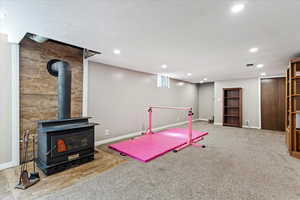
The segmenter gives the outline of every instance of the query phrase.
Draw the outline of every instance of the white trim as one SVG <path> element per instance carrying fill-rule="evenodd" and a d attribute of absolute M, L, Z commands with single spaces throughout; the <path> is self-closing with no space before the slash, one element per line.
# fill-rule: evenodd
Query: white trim
<path fill-rule="evenodd" d="M 138 136 L 141 135 L 141 131 L 137 132 L 135 132 L 120 136 L 106 139 L 97 141 L 95 142 L 95 146 L 99 146 L 100 145 L 109 143 L 125 139 Z"/>
<path fill-rule="evenodd" d="M 8 167 L 19 165 L 20 158 L 19 155 L 19 147 L 20 127 L 20 107 L 19 109 L 20 104 L 19 100 L 20 96 L 19 91 L 20 87 L 19 72 L 20 68 L 19 57 L 19 44 L 13 43 L 11 43 L 11 64 L 12 72 L 11 76 L 12 80 L 12 105 L 11 109 L 12 115 L 12 161 L 8 163 L 4 164 L 4 166 L 10 166 Z"/>
<path fill-rule="evenodd" d="M 262 129 L 259 127 L 253 126 L 249 126 L 243 125 L 242 128 L 256 129 Z M 219 126 L 223 126 L 223 124 L 221 123 L 214 123 L 214 125 Z"/>
<path fill-rule="evenodd" d="M 215 122 L 214 125 L 221 126 L 224 124 Z"/>
<path fill-rule="evenodd" d="M 259 129 L 261 129 L 261 78 L 259 78 L 258 81 L 258 115 L 259 115 L 258 117 Z"/>
<path fill-rule="evenodd" d="M 204 118 L 200 118 L 197 120 L 202 121 L 209 121 L 209 119 Z"/>
<path fill-rule="evenodd" d="M 15 162 L 11 161 L 12 162 L 8 162 L 6 163 L 0 164 L 0 171 L 8 168 L 13 167 L 17 165 Z"/>
<path fill-rule="evenodd" d="M 261 79 L 275 78 L 281 78 L 285 77 L 285 74 L 280 75 L 270 76 L 258 77 Z"/>
<path fill-rule="evenodd" d="M 136 132 L 131 133 L 124 135 L 115 137 L 102 140 L 97 141 L 95 142 L 95 146 L 99 146 L 100 145 L 109 143 L 129 138 L 134 137 L 141 135 L 142 131 L 138 131 Z M 168 128 L 172 127 L 177 126 L 183 125 L 189 123 L 186 121 L 182 122 L 167 125 L 159 127 L 152 129 L 154 131 L 159 131 Z M 198 121 L 200 120 L 198 119 L 194 119 L 193 122 Z"/>
<path fill-rule="evenodd" d="M 83 58 L 83 96 L 82 111 L 82 115 L 84 116 L 88 116 L 88 70 L 89 72 L 88 68 L 89 64 L 88 66 L 88 59 Z"/>
<path fill-rule="evenodd" d="M 242 128 L 256 129 L 262 129 L 260 127 L 250 126 L 244 126 L 246 125 L 242 126 Z"/>

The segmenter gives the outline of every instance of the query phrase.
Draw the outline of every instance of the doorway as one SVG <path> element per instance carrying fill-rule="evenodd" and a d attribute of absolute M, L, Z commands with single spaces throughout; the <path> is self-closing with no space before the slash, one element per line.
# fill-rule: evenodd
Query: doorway
<path fill-rule="evenodd" d="M 283 131 L 285 130 L 285 79 L 286 78 L 283 77 L 279 78 L 269 78 L 261 79 L 261 121 L 262 129 L 274 130 Z"/>

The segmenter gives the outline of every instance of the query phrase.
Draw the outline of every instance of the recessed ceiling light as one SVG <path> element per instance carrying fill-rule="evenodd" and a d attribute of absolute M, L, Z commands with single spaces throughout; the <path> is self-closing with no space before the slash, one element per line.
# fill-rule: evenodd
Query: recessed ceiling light
<path fill-rule="evenodd" d="M 256 67 L 259 68 L 263 68 L 265 66 L 262 64 L 257 64 Z"/>
<path fill-rule="evenodd" d="M 244 4 L 235 4 L 235 5 L 231 7 L 232 14 L 233 13 L 238 13 L 244 10 L 245 6 Z"/>
<path fill-rule="evenodd" d="M 204 83 L 204 81 L 200 81 L 200 83 Z"/>
<path fill-rule="evenodd" d="M 260 74 L 262 75 L 260 76 L 266 76 L 266 73 L 264 72 Z"/>
<path fill-rule="evenodd" d="M 202 80 L 206 81 L 209 79 L 205 78 Z"/>
<path fill-rule="evenodd" d="M 164 64 L 160 66 L 162 67 L 160 68 L 166 69 L 168 66 L 166 64 Z"/>
<path fill-rule="evenodd" d="M 114 49 L 113 52 L 114 54 L 118 55 L 122 52 L 118 49 Z"/>
<path fill-rule="evenodd" d="M 176 85 L 183 86 L 185 84 L 182 82 L 180 82 Z"/>
<path fill-rule="evenodd" d="M 192 73 L 187 73 L 187 76 L 192 76 Z"/>
<path fill-rule="evenodd" d="M 252 48 L 250 48 L 249 51 L 250 53 L 254 53 L 258 52 L 259 49 L 256 47 Z"/>

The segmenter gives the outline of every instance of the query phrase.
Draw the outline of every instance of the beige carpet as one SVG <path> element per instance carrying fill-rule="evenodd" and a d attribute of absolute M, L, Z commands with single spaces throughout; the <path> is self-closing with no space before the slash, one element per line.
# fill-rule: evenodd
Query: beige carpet
<path fill-rule="evenodd" d="M 114 167 L 88 179 L 83 180 L 69 186 L 46 195 L 41 195 L 36 199 L 49 200 L 167 200 L 286 200 L 300 200 L 300 160 L 293 158 L 288 155 L 283 133 L 281 132 L 250 129 L 244 129 L 209 125 L 205 123 L 194 123 L 194 129 L 199 130 L 208 131 L 209 135 L 201 143 L 207 144 L 207 148 L 190 147 L 180 152 L 176 153 L 170 152 L 146 164 L 127 158 L 128 161 Z M 122 159 L 124 159 L 116 153 L 114 155 Z"/>

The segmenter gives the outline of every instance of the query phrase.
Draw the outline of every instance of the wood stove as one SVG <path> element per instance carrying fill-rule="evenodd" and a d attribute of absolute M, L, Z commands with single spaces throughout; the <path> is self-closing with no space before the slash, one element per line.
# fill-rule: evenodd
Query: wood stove
<path fill-rule="evenodd" d="M 83 163 L 85 163 L 94 159 L 94 127 L 97 123 L 90 123 L 88 118 L 75 118 L 71 119 L 59 120 L 54 120 L 38 121 L 38 131 L 39 135 L 38 146 L 38 158 L 37 163 L 39 168 L 47 175 L 49 175 Z"/>
<path fill-rule="evenodd" d="M 94 127 L 98 124 L 89 122 L 90 117 L 74 118 L 70 118 L 71 102 L 71 72 L 68 63 L 58 60 L 52 60 L 48 62 L 48 70 L 51 75 L 58 77 L 58 106 L 59 110 L 58 115 L 59 120 L 48 120 L 38 121 L 38 154 L 37 165 L 47 176 L 77 165 L 91 161 L 94 159 Z"/>

